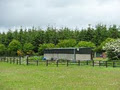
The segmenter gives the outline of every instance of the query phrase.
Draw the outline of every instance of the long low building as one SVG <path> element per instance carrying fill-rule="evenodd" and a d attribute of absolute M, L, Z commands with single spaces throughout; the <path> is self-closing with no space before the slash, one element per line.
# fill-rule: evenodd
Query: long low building
<path fill-rule="evenodd" d="M 44 58 L 47 60 L 60 60 L 61 59 L 66 60 L 70 60 L 74 61 L 83 60 L 83 61 L 88 60 L 92 60 L 93 59 L 92 55 L 93 57 L 92 53 L 92 49 L 90 48 L 55 48 L 51 49 L 45 49 L 44 52 Z"/>

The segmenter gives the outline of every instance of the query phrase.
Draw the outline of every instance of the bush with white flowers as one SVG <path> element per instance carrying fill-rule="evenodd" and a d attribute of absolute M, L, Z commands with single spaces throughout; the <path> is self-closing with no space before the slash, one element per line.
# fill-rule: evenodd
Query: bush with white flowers
<path fill-rule="evenodd" d="M 103 50 L 106 50 L 108 58 L 111 60 L 114 60 L 119 59 L 120 51 L 120 39 L 117 39 L 113 41 L 105 44 L 105 46 L 103 46 Z"/>

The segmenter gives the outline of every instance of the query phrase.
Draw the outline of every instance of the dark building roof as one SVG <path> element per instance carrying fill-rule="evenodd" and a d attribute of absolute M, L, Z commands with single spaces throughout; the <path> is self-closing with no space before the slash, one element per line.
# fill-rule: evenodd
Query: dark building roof
<path fill-rule="evenodd" d="M 61 54 L 75 54 L 73 53 L 80 54 L 91 54 L 92 52 L 92 48 L 54 48 L 52 49 L 45 49 L 44 52 L 46 54 L 53 54 L 55 53 L 58 54 L 56 53 Z"/>

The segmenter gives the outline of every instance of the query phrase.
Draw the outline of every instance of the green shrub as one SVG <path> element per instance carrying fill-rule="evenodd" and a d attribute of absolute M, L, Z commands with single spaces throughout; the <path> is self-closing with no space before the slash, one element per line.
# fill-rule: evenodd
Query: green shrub
<path fill-rule="evenodd" d="M 28 58 L 31 60 L 42 60 L 43 58 L 43 56 L 32 56 Z"/>

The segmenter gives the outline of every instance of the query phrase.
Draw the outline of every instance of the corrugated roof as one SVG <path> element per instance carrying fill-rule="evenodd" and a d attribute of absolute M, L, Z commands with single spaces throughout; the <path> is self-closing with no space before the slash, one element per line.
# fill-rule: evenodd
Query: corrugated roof
<path fill-rule="evenodd" d="M 79 48 L 45 48 L 48 49 L 79 49 L 83 48 L 87 49 L 91 47 L 81 47 Z"/>

